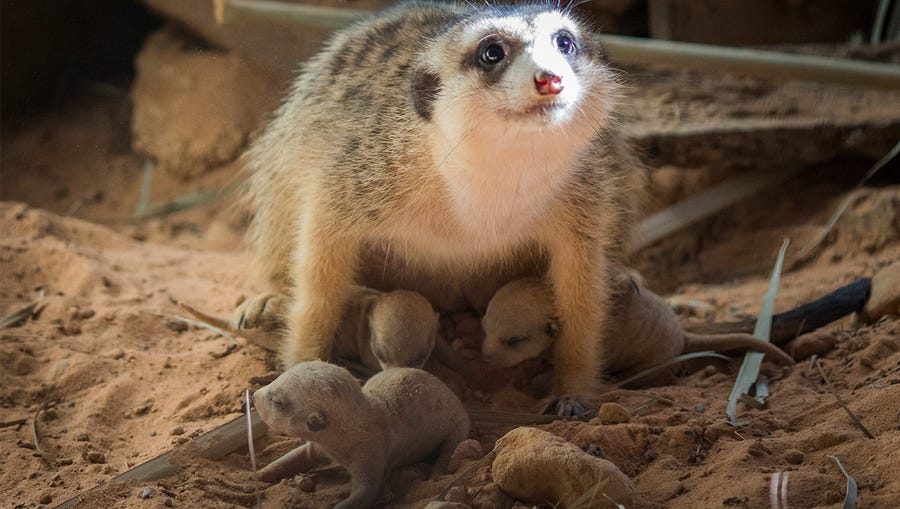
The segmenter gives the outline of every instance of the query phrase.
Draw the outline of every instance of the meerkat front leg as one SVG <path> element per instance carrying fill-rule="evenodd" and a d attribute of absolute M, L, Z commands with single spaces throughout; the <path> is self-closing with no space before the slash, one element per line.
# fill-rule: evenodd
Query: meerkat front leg
<path fill-rule="evenodd" d="M 550 264 L 548 275 L 553 289 L 561 329 L 560 334 L 554 345 L 555 379 L 553 391 L 554 399 L 545 411 L 569 416 L 582 414 L 586 410 L 580 398 L 594 391 L 599 373 L 598 344 L 597 338 L 601 337 L 607 291 L 605 272 L 606 261 L 603 250 L 595 246 L 591 240 L 572 232 L 569 239 L 561 239 L 549 246 Z"/>
<path fill-rule="evenodd" d="M 357 463 L 347 470 L 351 475 L 351 490 L 348 498 L 335 505 L 335 509 L 353 509 L 371 507 L 377 499 L 385 480 L 386 466 L 383 461 L 373 458 L 372 460 Z"/>
<path fill-rule="evenodd" d="M 352 292 L 358 259 L 358 248 L 355 240 L 339 232 L 334 224 L 323 227 L 315 221 L 306 221 L 313 224 L 303 225 L 293 253 L 293 289 L 287 317 L 287 333 L 280 351 L 280 359 L 286 368 L 301 361 L 317 359 L 328 360 L 332 345 L 348 297 Z"/>

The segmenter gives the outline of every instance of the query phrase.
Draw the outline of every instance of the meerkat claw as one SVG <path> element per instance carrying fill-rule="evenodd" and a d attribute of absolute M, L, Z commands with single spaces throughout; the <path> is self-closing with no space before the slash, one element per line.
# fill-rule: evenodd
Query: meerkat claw
<path fill-rule="evenodd" d="M 551 401 L 543 408 L 541 413 L 546 414 L 555 414 L 561 417 L 580 417 L 587 412 L 587 406 L 578 396 L 562 396 Z"/>

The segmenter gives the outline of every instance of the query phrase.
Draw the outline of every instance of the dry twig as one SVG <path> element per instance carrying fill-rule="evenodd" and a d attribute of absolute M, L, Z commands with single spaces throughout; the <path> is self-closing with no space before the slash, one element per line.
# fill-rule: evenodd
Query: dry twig
<path fill-rule="evenodd" d="M 868 439 L 875 439 L 874 435 L 866 428 L 850 409 L 847 403 L 840 397 L 832 383 L 827 377 L 817 358 L 814 356 L 812 360 L 822 378 L 825 382 L 838 403 L 845 411 L 851 419 L 855 426 L 859 428 Z"/>

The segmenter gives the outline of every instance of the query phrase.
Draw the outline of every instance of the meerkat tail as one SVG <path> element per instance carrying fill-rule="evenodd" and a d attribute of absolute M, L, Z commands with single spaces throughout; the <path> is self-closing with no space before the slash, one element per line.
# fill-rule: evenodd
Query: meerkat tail
<path fill-rule="evenodd" d="M 774 344 L 751 335 L 742 333 L 726 334 L 715 334 L 705 335 L 701 334 L 685 333 L 683 353 L 711 350 L 709 351 L 725 351 L 739 349 L 748 349 L 766 354 L 771 360 L 784 365 L 793 365 L 796 361 Z"/>
<path fill-rule="evenodd" d="M 238 336 L 245 338 L 251 343 L 273 352 L 277 351 L 280 342 L 278 338 L 260 331 L 253 329 L 240 329 L 231 324 L 229 320 L 211 315 L 199 310 L 188 304 L 178 301 L 177 305 L 184 310 L 196 318 L 208 324 Z"/>

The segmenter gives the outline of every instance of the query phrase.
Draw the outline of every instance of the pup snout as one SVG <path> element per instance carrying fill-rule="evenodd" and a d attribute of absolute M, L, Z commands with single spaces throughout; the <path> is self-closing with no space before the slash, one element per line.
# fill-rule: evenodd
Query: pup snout
<path fill-rule="evenodd" d="M 563 91 L 562 77 L 550 71 L 543 70 L 535 73 L 534 80 L 535 87 L 539 94 L 544 95 L 556 95 Z"/>

